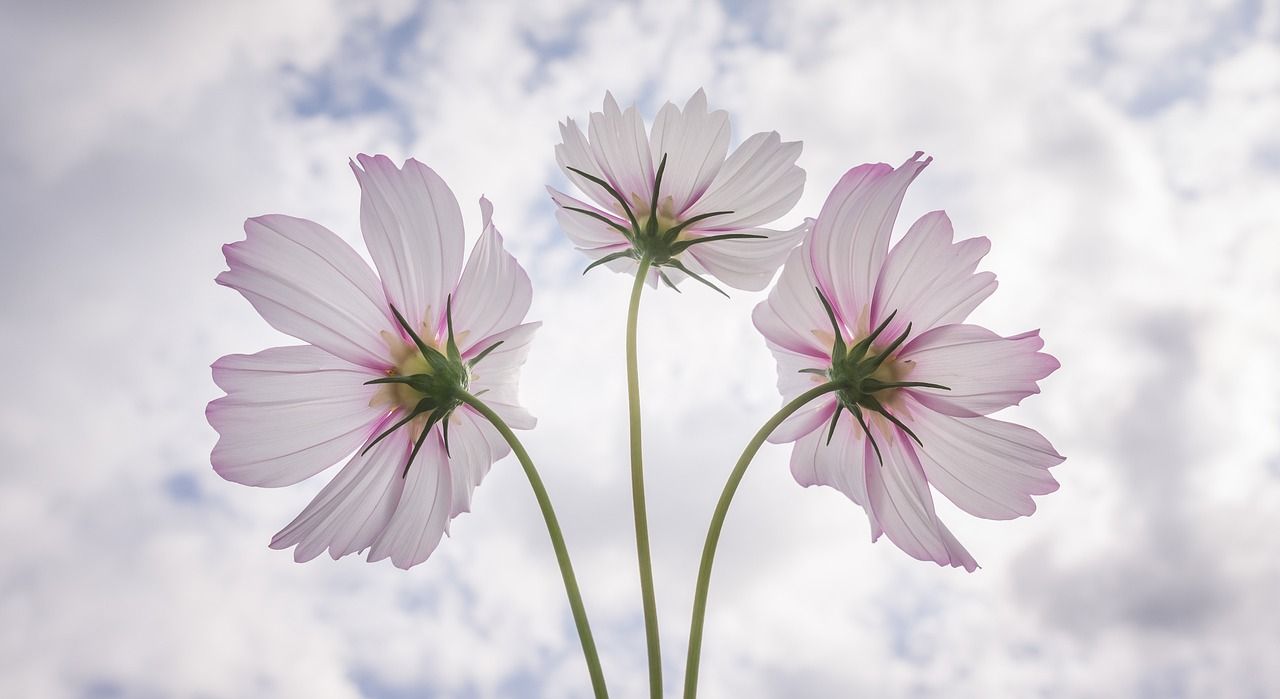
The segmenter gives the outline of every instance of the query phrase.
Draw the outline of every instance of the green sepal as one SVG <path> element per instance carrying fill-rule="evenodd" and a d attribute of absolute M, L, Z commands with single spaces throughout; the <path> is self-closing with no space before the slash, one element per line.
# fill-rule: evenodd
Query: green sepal
<path fill-rule="evenodd" d="M 455 339 L 451 308 L 452 304 L 452 295 L 447 295 L 446 308 L 446 315 L 447 331 L 446 348 L 449 360 L 456 364 L 461 364 L 461 355 Z"/>
<path fill-rule="evenodd" d="M 499 340 L 486 348 L 468 361 L 468 367 L 472 368 L 476 365 L 500 345 L 504 343 L 504 340 Z"/>
<path fill-rule="evenodd" d="M 601 221 L 620 231 L 625 238 L 629 241 L 633 241 L 633 231 L 619 223 L 597 212 L 577 207 L 571 207 L 565 206 L 566 210 L 572 211 L 588 215 Z"/>
<path fill-rule="evenodd" d="M 819 288 L 815 286 L 814 289 L 818 296 L 831 324 L 833 329 L 834 341 L 832 352 L 832 359 L 833 365 L 842 362 L 847 352 L 846 344 L 843 336 L 843 332 L 836 318 L 833 308 L 825 296 Z"/>
<path fill-rule="evenodd" d="M 754 234 L 729 233 L 688 239 L 671 244 L 672 255 L 678 255 L 694 245 L 711 242 L 740 239 L 767 239 L 769 236 Z"/>
<path fill-rule="evenodd" d="M 656 172 L 650 205 L 649 218 L 646 224 L 646 228 L 645 232 L 647 237 L 651 238 L 655 236 L 657 232 L 658 218 L 658 203 L 660 188 L 667 160 L 667 154 L 664 153 L 662 157 L 658 168 Z"/>
<path fill-rule="evenodd" d="M 579 169 L 570 166 L 566 166 L 568 170 L 586 178 L 604 189 L 621 204 L 634 230 L 639 231 L 639 225 L 635 216 L 626 200 L 614 187 L 604 180 Z"/>
<path fill-rule="evenodd" d="M 837 426 L 840 415 L 844 407 L 843 401 L 837 401 L 837 406 L 831 420 L 825 444 L 829 446 Z"/>
<path fill-rule="evenodd" d="M 675 240 L 683 230 L 693 224 L 711 217 L 735 213 L 732 211 L 727 210 L 725 211 L 716 211 L 698 215 L 685 220 L 665 232 L 663 236 L 663 241 L 669 243 Z"/>
<path fill-rule="evenodd" d="M 634 249 L 628 249 L 607 255 L 596 260 L 591 263 L 583 270 L 582 274 L 585 275 L 593 269 L 599 266 L 615 260 L 630 257 L 634 257 Z"/>
<path fill-rule="evenodd" d="M 852 410 L 857 421 L 864 431 L 865 435 L 872 446 L 875 452 L 877 459 L 881 466 L 883 465 L 883 459 L 879 448 L 859 407 L 855 405 Z"/>
<path fill-rule="evenodd" d="M 850 355 L 855 361 L 859 361 L 863 358 L 873 342 L 883 331 L 896 315 L 896 310 L 889 314 L 875 330 L 865 338 L 861 340 L 850 349 Z"/>
<path fill-rule="evenodd" d="M 679 260 L 673 259 L 665 263 L 665 265 L 676 269 L 682 272 L 692 278 L 709 287 L 729 299 L 729 295 L 713 283 L 699 275 L 691 271 Z"/>

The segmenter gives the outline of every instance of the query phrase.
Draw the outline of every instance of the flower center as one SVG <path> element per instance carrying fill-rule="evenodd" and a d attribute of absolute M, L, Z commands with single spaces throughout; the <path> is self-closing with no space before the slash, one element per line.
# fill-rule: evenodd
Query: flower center
<path fill-rule="evenodd" d="M 879 347 L 876 341 L 897 314 L 893 311 L 870 334 L 851 345 L 846 345 L 840 324 L 831 305 L 820 289 L 815 288 L 832 326 L 831 367 L 824 372 L 818 369 L 807 369 L 802 372 L 824 375 L 837 387 L 838 404 L 829 427 L 827 442 L 831 440 L 842 410 L 848 409 L 858 421 L 882 462 L 880 451 L 864 416 L 864 411 L 879 414 L 919 444 L 923 445 L 911 429 L 888 410 L 889 406 L 901 407 L 898 388 L 927 387 L 950 390 L 944 386 L 922 382 L 913 382 L 899 380 L 908 372 L 910 362 L 898 359 L 895 353 L 910 334 L 911 324 L 887 346 Z"/>

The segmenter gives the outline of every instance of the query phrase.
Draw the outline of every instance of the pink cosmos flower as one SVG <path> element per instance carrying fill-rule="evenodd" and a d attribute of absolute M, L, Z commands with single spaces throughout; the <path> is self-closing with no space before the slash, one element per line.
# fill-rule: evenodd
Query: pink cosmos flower
<path fill-rule="evenodd" d="M 1036 508 L 1031 496 L 1052 493 L 1058 486 L 1048 469 L 1064 460 L 1042 435 L 1030 429 L 986 416 L 1039 391 L 1037 382 L 1060 367 L 1056 359 L 1045 353 L 1037 330 L 1005 338 L 963 321 L 996 287 L 994 274 L 973 271 L 990 246 L 984 237 L 953 242 L 952 224 L 942 210 L 923 215 L 891 249 L 891 230 L 906 188 L 930 161 L 918 153 L 899 168 L 870 163 L 850 170 L 832 190 L 805 245 L 792 252 L 774 289 L 752 316 L 778 362 L 778 387 L 788 400 L 829 380 L 840 385 L 840 391 L 821 396 L 793 414 L 769 437 L 774 443 L 796 442 L 791 458 L 791 472 L 802 486 L 824 485 L 838 489 L 868 512 L 874 542 L 883 533 L 910 556 L 972 571 L 978 564 L 936 516 L 930 485 L 967 513 L 992 520 L 1030 515 Z"/>
<path fill-rule="evenodd" d="M 709 113 L 705 94 L 699 89 L 681 110 L 668 102 L 661 108 L 648 135 L 634 105 L 622 113 L 612 95 L 607 93 L 603 113 L 591 113 L 586 138 L 572 118 L 561 124 L 562 143 L 556 147 L 557 160 L 567 177 L 591 200 L 587 203 L 547 187 L 557 206 L 557 218 L 574 244 L 594 261 L 587 269 L 603 263 L 616 271 L 634 273 L 642 256 L 649 256 L 653 264 L 647 281 L 654 286 L 660 278 L 672 288 L 687 275 L 709 284 L 702 276 L 708 273 L 734 288 L 753 291 L 765 288 L 788 253 L 804 237 L 805 224 L 785 232 L 761 228 L 789 211 L 802 194 L 805 172 L 794 164 L 803 146 L 798 142 L 782 142 L 777 132 L 754 134 L 727 156 L 730 134 L 728 114 L 720 109 Z"/>
<path fill-rule="evenodd" d="M 460 389 L 478 395 L 513 428 L 532 429 L 536 420 L 517 403 L 517 378 L 538 323 L 522 323 L 532 300 L 529 276 L 508 252 L 491 220 L 492 206 L 482 198 L 483 232 L 463 267 L 464 228 L 459 205 L 444 181 L 432 170 L 411 158 L 399 169 L 386 156 L 360 156 L 351 164 L 361 188 L 361 229 L 378 277 L 355 251 L 330 230 L 310 221 L 277 214 L 246 220 L 244 241 L 223 246 L 228 268 L 216 281 L 242 293 L 270 325 L 309 344 L 223 357 L 212 365 L 214 381 L 228 394 L 208 404 L 207 418 L 220 436 L 211 456 L 215 471 L 228 480 L 252 486 L 279 487 L 301 482 L 351 457 L 297 518 L 271 540 L 273 549 L 293 548 L 296 561 L 308 561 L 326 550 L 335 558 L 367 549 L 369 562 L 387 558 L 404 569 L 426 560 L 455 516 L 469 510 L 473 489 L 510 448 L 491 425 L 457 397 Z"/>

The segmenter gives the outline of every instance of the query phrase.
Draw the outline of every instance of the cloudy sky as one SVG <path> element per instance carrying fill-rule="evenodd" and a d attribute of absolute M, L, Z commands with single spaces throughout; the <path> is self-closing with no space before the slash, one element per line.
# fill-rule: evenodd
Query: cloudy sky
<path fill-rule="evenodd" d="M 578 276 L 585 261 L 558 232 L 544 185 L 565 185 L 553 161 L 558 120 L 599 108 L 606 90 L 649 115 L 705 86 L 712 105 L 732 113 L 735 142 L 764 129 L 803 142 L 808 187 L 784 225 L 814 214 L 841 172 L 864 161 L 899 163 L 919 148 L 936 157 L 906 197 L 903 219 L 945 207 L 961 236 L 986 235 L 994 245 L 984 264 L 1002 283 L 974 319 L 1006 335 L 1038 327 L 1063 365 L 1036 396 L 1001 416 L 1035 425 L 1068 457 L 1034 517 L 1005 522 L 976 521 L 939 499 L 941 514 L 983 567 L 972 574 L 914 561 L 885 541 L 871 545 L 865 514 L 833 490 L 799 488 L 786 470 L 787 448 L 763 449 L 733 507 L 716 567 L 701 678 L 704 697 L 1259 697 L 1280 695 L 1280 543 L 1280 212 L 1280 2 L 838 2 L 608 3 L 505 3 L 4 3 L 0 8 L 0 338 L 0 695 L 16 697 L 582 697 L 590 689 L 549 543 L 521 470 L 513 460 L 498 463 L 432 559 L 408 572 L 351 557 L 299 565 L 266 545 L 323 484 L 257 490 L 221 481 L 207 461 L 215 436 L 202 411 L 217 392 L 207 366 L 220 355 L 286 344 L 239 296 L 212 283 L 246 216 L 278 212 L 319 220 L 359 247 L 358 190 L 346 159 L 359 151 L 423 159 L 454 187 L 474 236 L 482 193 L 536 288 L 531 318 L 544 321 L 523 380 L 523 400 L 542 421 L 526 439 L 559 509 L 615 696 L 640 696 L 647 681 L 629 505 L 622 342 L 628 279 L 605 271 Z M 763 295 L 649 294 L 640 324 L 650 500 L 667 689 L 679 687 L 700 542 L 720 487 L 742 445 L 778 405 L 773 364 L 748 315 Z"/>

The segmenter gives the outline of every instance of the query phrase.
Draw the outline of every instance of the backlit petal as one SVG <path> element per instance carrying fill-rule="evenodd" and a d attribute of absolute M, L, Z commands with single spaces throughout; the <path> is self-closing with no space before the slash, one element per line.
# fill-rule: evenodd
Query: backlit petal
<path fill-rule="evenodd" d="M 680 214 L 706 190 L 724 163 L 728 148 L 730 133 L 728 113 L 720 109 L 709 113 L 705 93 L 700 88 L 686 103 L 682 111 L 668 101 L 659 111 L 652 128 L 650 142 L 652 162 L 658 164 L 665 154 L 667 161 L 659 199 L 671 198 L 673 213 Z"/>
<path fill-rule="evenodd" d="M 397 568 L 406 569 L 425 561 L 438 545 L 452 512 L 452 487 L 451 466 L 440 437 L 440 428 L 437 424 L 426 440 L 404 479 L 403 490 L 396 507 L 385 527 L 372 543 L 368 557 L 370 563 L 389 557 Z"/>
<path fill-rule="evenodd" d="M 713 217 L 697 224 L 700 230 L 723 231 L 753 228 L 765 225 L 790 211 L 802 194 L 806 172 L 794 164 L 802 151 L 801 142 L 782 142 L 777 132 L 755 134 L 742 143 L 728 158 L 704 194 L 686 210 L 682 219 L 718 211 L 729 211 L 733 213 Z"/>
<path fill-rule="evenodd" d="M 362 384 L 380 374 L 349 363 L 313 346 L 277 347 L 251 355 L 226 355 L 212 365 L 214 382 L 228 394 L 211 402 L 206 411 L 209 422 L 220 435 L 210 457 L 215 471 L 228 480 L 248 485 L 274 487 L 294 484 L 322 471 L 352 452 L 370 433 L 372 426 L 387 410 L 369 405 L 380 388 Z"/>
<path fill-rule="evenodd" d="M 946 325 L 930 330 L 909 343 L 900 353 L 900 361 L 911 364 L 901 380 L 935 383 L 951 389 L 915 388 L 909 389 L 919 402 L 936 411 L 955 416 L 984 415 L 1018 403 L 1028 396 L 1039 392 L 1038 382 L 1061 366 L 1055 358 L 1039 351 L 1044 345 L 1037 330 L 1005 339 L 982 327 L 971 325 Z"/>
<path fill-rule="evenodd" d="M 808 221 L 788 231 L 778 231 L 758 228 L 741 231 L 745 234 L 766 235 L 765 239 L 737 239 L 697 244 L 689 248 L 687 254 L 693 257 L 711 274 L 731 287 L 748 291 L 759 291 L 765 289 L 788 255 L 802 240 L 810 226 Z M 715 234 L 700 232 L 692 237 Z"/>
<path fill-rule="evenodd" d="M 926 410 L 915 416 L 911 426 L 925 446 L 916 450 L 929 483 L 960 508 L 976 516 L 991 519 L 1010 519 L 1031 514 L 1037 509 L 1031 496 L 1048 494 L 1057 490 L 1058 484 L 1048 469 L 1064 461 L 1043 436 L 1029 428 L 984 417 L 954 418 Z"/>
<path fill-rule="evenodd" d="M 434 332 L 444 315 L 446 295 L 451 291 L 461 268 L 465 234 L 460 208 L 451 190 L 435 172 L 418 161 L 410 159 L 399 169 L 385 155 L 370 156 L 361 154 L 352 166 L 361 187 L 361 226 L 367 247 L 381 277 L 386 296 L 416 329 L 422 324 Z"/>
<path fill-rule="evenodd" d="M 473 349 L 485 349 L 477 345 L 490 336 L 509 329 L 519 324 L 528 312 L 532 298 L 531 282 L 526 272 L 504 246 L 503 239 L 491 221 L 492 207 L 487 200 L 481 199 L 484 223 L 483 232 L 472 250 L 453 297 L 453 314 L 455 333 L 459 347 L 465 356 Z"/>
<path fill-rule="evenodd" d="M 238 290 L 273 327 L 353 363 L 379 371 L 389 365 L 386 345 L 380 333 L 395 327 L 376 277 L 357 253 L 334 233 L 314 222 L 282 215 L 267 215 L 245 221 L 246 240 L 222 246 L 229 269 L 217 276 L 217 283 Z"/>

